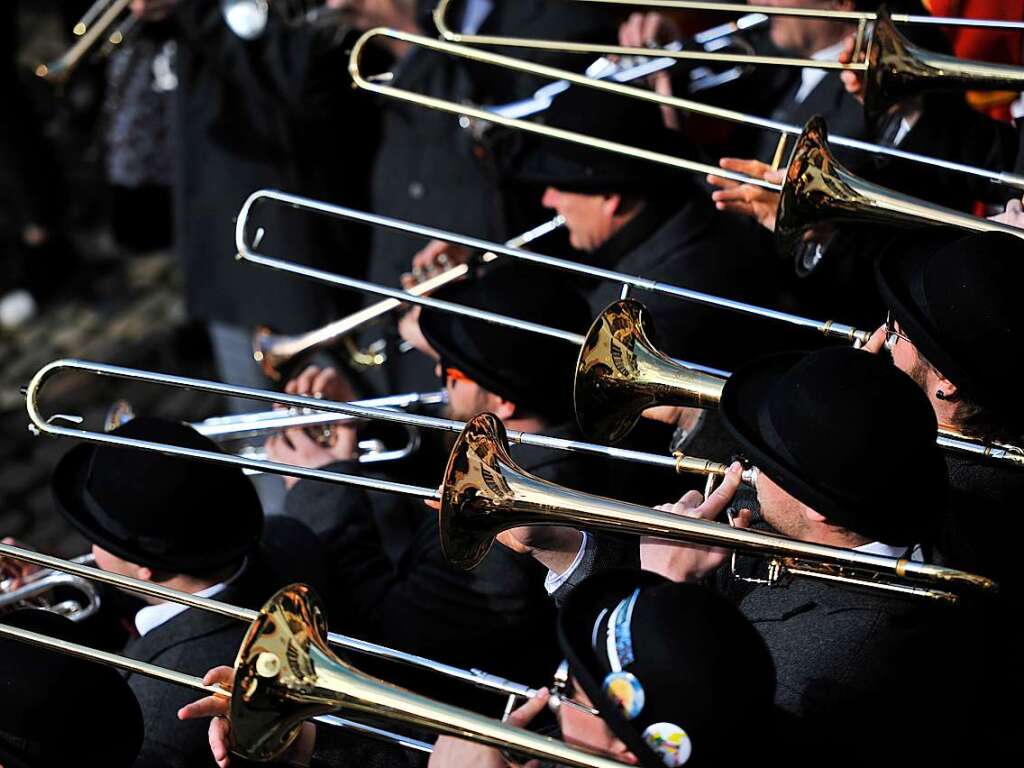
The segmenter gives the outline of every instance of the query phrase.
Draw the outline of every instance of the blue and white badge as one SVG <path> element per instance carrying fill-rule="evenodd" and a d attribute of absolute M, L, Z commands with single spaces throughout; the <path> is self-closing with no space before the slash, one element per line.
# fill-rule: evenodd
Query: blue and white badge
<path fill-rule="evenodd" d="M 692 744 L 686 732 L 675 723 L 659 722 L 648 726 L 643 733 L 643 737 L 648 746 L 660 757 L 664 764 L 670 768 L 677 768 L 685 764 L 692 755 Z"/>

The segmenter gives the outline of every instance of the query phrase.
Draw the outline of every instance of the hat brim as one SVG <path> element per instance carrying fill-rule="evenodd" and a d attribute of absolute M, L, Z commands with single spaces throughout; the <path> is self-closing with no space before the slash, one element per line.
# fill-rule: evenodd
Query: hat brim
<path fill-rule="evenodd" d="M 118 557 L 141 566 L 179 573 L 200 572 L 224 567 L 241 559 L 258 543 L 259 535 L 236 542 L 225 541 L 209 542 L 217 548 L 202 553 L 196 552 L 194 557 L 179 559 L 146 551 L 132 542 L 113 535 L 94 515 L 83 501 L 90 466 L 96 445 L 82 444 L 74 447 L 64 455 L 55 468 L 51 484 L 58 511 L 71 526 L 91 543 Z M 238 526 L 235 530 L 244 531 L 246 526 Z M 260 522 L 263 512 L 258 509 Z"/>
<path fill-rule="evenodd" d="M 649 747 L 643 737 L 603 691 L 604 672 L 593 646 L 594 619 L 602 609 L 612 609 L 636 589 L 656 586 L 669 582 L 664 577 L 649 571 L 613 569 L 590 576 L 572 591 L 560 613 L 558 624 L 559 642 L 572 674 L 611 729 L 639 759 L 641 765 L 662 765 L 661 760 Z"/>
<path fill-rule="evenodd" d="M 493 375 L 493 370 L 475 358 L 456 340 L 459 335 L 458 330 L 465 319 L 453 313 L 424 309 L 419 320 L 420 330 L 428 343 L 444 362 L 456 368 L 481 387 L 518 405 L 549 416 L 559 421 L 567 420 L 571 412 L 571 395 L 567 381 L 565 395 L 545 389 L 541 397 L 537 397 L 542 391 L 538 389 L 535 393 L 519 391 L 500 378 Z M 443 299 L 461 304 L 462 292 L 453 286 L 446 289 Z"/>
<path fill-rule="evenodd" d="M 962 387 L 967 384 L 969 378 L 948 352 L 940 340 L 934 325 L 921 308 L 921 302 L 914 298 L 912 285 L 917 276 L 925 269 L 935 250 L 921 247 L 921 237 L 929 237 L 931 233 L 916 232 L 912 235 L 895 238 L 880 254 L 875 265 L 876 282 L 882 299 L 900 325 L 902 330 L 925 359 L 950 380 Z M 936 245 L 949 243 L 949 230 L 943 230 L 945 236 L 936 232 L 933 239 Z"/>

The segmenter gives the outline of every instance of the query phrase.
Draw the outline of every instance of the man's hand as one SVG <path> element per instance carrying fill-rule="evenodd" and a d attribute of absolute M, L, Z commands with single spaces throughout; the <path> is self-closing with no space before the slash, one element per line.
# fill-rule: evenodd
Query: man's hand
<path fill-rule="evenodd" d="M 564 573 L 572 564 L 582 544 L 582 533 L 575 529 L 558 526 L 522 526 L 504 531 L 497 535 L 497 541 L 514 552 L 531 556 L 550 570 L 558 574 Z"/>
<path fill-rule="evenodd" d="M 422 307 L 418 305 L 413 305 L 399 319 L 398 328 L 401 338 L 412 347 L 434 360 L 439 360 L 439 355 L 428 342 L 422 332 L 419 322 Z"/>
<path fill-rule="evenodd" d="M 402 276 L 403 287 L 408 288 L 423 280 L 445 271 L 459 264 L 466 264 L 470 259 L 474 251 L 463 246 L 451 244 L 440 240 L 432 240 L 422 249 L 415 254 L 412 261 L 411 273 Z"/>
<path fill-rule="evenodd" d="M 435 744 L 427 768 L 507 768 L 508 764 L 498 749 L 448 736 L 440 736 Z M 510 725 L 524 729 L 546 706 L 549 698 L 548 689 L 542 689 L 537 697 L 530 699 L 517 709 L 510 713 L 506 721 Z M 531 760 L 524 764 L 522 768 L 539 768 L 540 760 Z"/>
<path fill-rule="evenodd" d="M 619 42 L 621 46 L 640 48 L 652 48 L 660 47 L 680 37 L 679 29 L 672 20 L 663 14 L 654 12 L 643 13 L 637 12 L 630 15 L 619 27 Z M 673 96 L 672 84 L 668 69 L 652 74 L 648 79 L 648 85 L 657 93 L 664 96 Z M 674 108 L 662 105 L 661 108 L 663 121 L 666 127 L 672 130 L 679 130 L 680 125 L 678 112 Z M 652 49 L 651 55 L 656 56 L 658 52 Z"/>
<path fill-rule="evenodd" d="M 1024 207 L 1021 200 L 1016 198 L 1010 200 L 1007 204 L 1004 212 L 991 218 L 991 220 L 999 222 L 1019 228 L 1024 228 Z"/>
<path fill-rule="evenodd" d="M 322 369 L 316 366 L 308 366 L 297 376 L 287 383 L 284 392 L 294 395 L 310 396 L 338 402 L 348 402 L 356 399 L 356 393 L 347 379 L 335 369 L 330 367 Z"/>
<path fill-rule="evenodd" d="M 174 7 L 178 4 L 179 0 L 132 0 L 130 7 L 131 13 L 137 18 L 143 21 L 159 21 L 165 18 L 173 11 Z"/>
<path fill-rule="evenodd" d="M 644 536 L 641 540 L 641 567 L 677 582 L 699 580 L 722 565 L 729 553 L 727 549 L 684 544 Z M 724 511 L 740 486 L 742 475 L 742 467 L 739 462 L 734 462 L 730 467 L 722 483 L 705 501 L 700 493 L 690 490 L 678 502 L 655 507 L 661 511 L 697 519 L 714 520 Z M 736 528 L 749 528 L 753 514 L 748 510 L 743 510 L 733 523 Z"/>
<path fill-rule="evenodd" d="M 182 707 L 176 715 L 181 721 L 205 718 L 211 718 L 208 734 L 209 745 L 215 761 L 220 768 L 226 768 L 230 762 L 229 754 L 232 744 L 230 724 L 227 719 L 230 703 L 228 696 L 211 695 Z M 308 765 L 311 760 L 316 738 L 315 728 L 311 723 L 305 722 L 298 737 L 289 749 L 281 757 L 282 761 L 295 765 Z M 218 686 L 227 692 L 232 691 L 234 679 L 234 671 L 231 667 L 219 666 L 208 671 L 202 680 L 205 686 Z"/>
<path fill-rule="evenodd" d="M 886 332 L 884 324 L 878 328 L 872 335 L 866 344 L 861 349 L 872 354 L 878 354 L 883 349 L 886 338 Z"/>
<path fill-rule="evenodd" d="M 707 178 L 708 184 L 722 188 L 712 193 L 712 198 L 718 210 L 738 213 L 754 219 L 768 230 L 774 231 L 776 214 L 779 202 L 779 194 L 774 191 L 709 174 Z M 724 169 L 742 173 L 778 184 L 785 180 L 785 171 L 771 168 L 768 164 L 755 160 L 747 160 L 732 158 L 722 158 L 719 164 Z"/>
<path fill-rule="evenodd" d="M 12 558 L 0 557 L 0 580 L 10 579 L 9 589 L 16 589 L 23 585 L 27 577 L 41 569 L 36 565 Z M 4 537 L 1 543 L 25 549 L 33 549 L 12 537 Z"/>
<path fill-rule="evenodd" d="M 265 443 L 265 449 L 268 459 L 281 463 L 308 468 L 319 468 L 338 461 L 354 460 L 357 455 L 358 439 L 355 427 L 343 423 L 331 425 L 331 443 L 327 445 L 322 444 L 311 438 L 304 428 L 293 428 L 271 436 Z M 285 485 L 290 490 L 298 481 L 298 477 L 284 476 Z"/>
<path fill-rule="evenodd" d="M 864 78 L 862 72 L 850 70 L 843 70 L 840 74 L 841 79 L 847 92 L 854 96 L 862 105 L 864 101 Z M 840 54 L 839 61 L 845 64 L 854 62 L 854 52 L 856 41 L 855 35 L 847 38 L 844 49 Z"/>

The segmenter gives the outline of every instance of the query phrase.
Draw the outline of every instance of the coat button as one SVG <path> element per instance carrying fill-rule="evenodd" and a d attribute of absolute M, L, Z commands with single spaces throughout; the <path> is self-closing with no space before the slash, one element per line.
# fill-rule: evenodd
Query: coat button
<path fill-rule="evenodd" d="M 409 183 L 408 191 L 411 198 L 415 200 L 421 200 L 425 195 L 425 188 L 422 183 L 416 181 Z"/>

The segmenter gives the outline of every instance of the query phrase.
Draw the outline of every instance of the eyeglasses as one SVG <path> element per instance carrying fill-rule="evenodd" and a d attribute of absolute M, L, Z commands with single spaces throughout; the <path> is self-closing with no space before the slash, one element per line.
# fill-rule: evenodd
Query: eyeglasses
<path fill-rule="evenodd" d="M 887 350 L 892 353 L 900 339 L 908 343 L 912 343 L 909 337 L 897 330 L 895 326 L 895 320 L 890 312 L 886 315 L 885 328 L 885 340 L 884 345 Z"/>

